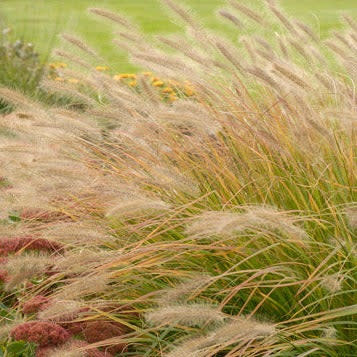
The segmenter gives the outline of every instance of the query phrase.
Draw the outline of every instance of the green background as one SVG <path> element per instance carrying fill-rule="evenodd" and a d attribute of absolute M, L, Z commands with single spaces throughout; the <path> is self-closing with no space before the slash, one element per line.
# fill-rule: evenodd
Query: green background
<path fill-rule="evenodd" d="M 111 43 L 113 27 L 88 14 L 85 9 L 92 6 L 107 8 L 126 14 L 133 20 L 141 25 L 143 30 L 149 33 L 162 33 L 178 31 L 178 27 L 168 18 L 167 14 L 158 1 L 153 0 L 22 0 L 0 0 L 0 13 L 5 25 L 11 27 L 18 36 L 25 36 L 26 40 L 33 41 L 38 49 L 45 52 L 54 46 L 59 46 L 58 33 L 62 31 L 73 32 L 85 38 L 89 44 L 95 48 L 116 71 L 124 71 L 130 69 L 126 58 Z M 281 4 L 288 13 L 313 25 L 314 28 L 320 31 L 322 36 L 327 36 L 329 30 L 341 26 L 339 19 L 342 12 L 349 13 L 352 17 L 357 18 L 357 0 L 281 0 Z M 215 15 L 215 10 L 225 5 L 225 0 L 186 0 L 185 4 L 192 7 L 206 25 L 232 35 L 232 28 L 219 21 Z M 258 8 L 263 6 L 261 1 L 251 0 L 242 3 L 252 5 Z"/>

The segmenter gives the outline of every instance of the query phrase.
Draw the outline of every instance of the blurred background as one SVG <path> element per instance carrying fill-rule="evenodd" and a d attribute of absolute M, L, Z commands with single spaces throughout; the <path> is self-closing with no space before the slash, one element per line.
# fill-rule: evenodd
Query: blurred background
<path fill-rule="evenodd" d="M 148 33 L 162 33 L 179 31 L 179 27 L 172 22 L 158 0 L 21 0 L 0 0 L 0 17 L 3 28 L 11 28 L 12 32 L 16 33 L 16 37 L 33 42 L 41 54 L 49 53 L 53 48 L 59 45 L 58 33 L 65 31 L 75 33 L 81 36 L 103 56 L 109 65 L 120 71 L 128 70 L 133 68 L 128 62 L 126 57 L 112 45 L 111 41 L 113 28 L 107 23 L 103 22 L 87 13 L 86 9 L 93 6 L 107 8 L 125 14 L 130 18 L 141 25 L 142 29 Z M 328 35 L 329 30 L 340 27 L 339 16 L 344 12 L 357 18 L 357 0 L 280 0 L 281 4 L 287 12 L 310 23 L 314 28 L 319 30 L 323 37 Z M 212 28 L 224 32 L 234 39 L 238 33 L 230 33 L 231 28 L 220 22 L 215 15 L 215 10 L 225 5 L 225 0 L 185 0 L 184 3 L 191 7 L 199 16 L 205 24 Z M 259 0 L 249 0 L 249 6 L 253 5 L 258 9 L 263 6 L 263 2 Z"/>

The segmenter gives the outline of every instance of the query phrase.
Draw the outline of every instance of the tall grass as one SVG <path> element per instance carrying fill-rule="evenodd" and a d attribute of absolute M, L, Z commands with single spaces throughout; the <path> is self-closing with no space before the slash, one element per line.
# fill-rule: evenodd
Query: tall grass
<path fill-rule="evenodd" d="M 64 36 L 81 53 L 80 57 L 60 52 L 82 66 L 86 77 L 85 92 L 73 84 L 69 93 L 89 100 L 85 114 L 57 108 L 47 108 L 3 87 L 0 96 L 32 115 L 24 122 L 15 117 L 2 119 L 1 125 L 14 132 L 14 137 L 3 142 L 0 157 L 2 175 L 12 186 L 3 189 L 2 197 L 5 216 L 2 235 L 11 241 L 22 236 L 44 239 L 61 245 L 61 250 L 41 249 L 41 255 L 27 244 L 5 245 L 6 301 L 19 312 L 11 323 L 17 325 L 28 319 L 53 322 L 92 345 L 64 344 L 51 350 L 56 355 L 75 355 L 98 348 L 111 353 L 126 356 L 355 356 L 357 351 L 356 334 L 357 292 L 356 229 L 356 81 L 357 25 L 349 16 L 344 16 L 345 30 L 335 34 L 327 41 L 321 41 L 314 29 L 287 16 L 273 0 L 266 1 L 266 14 L 258 13 L 237 1 L 228 1 L 229 8 L 218 12 L 233 23 L 238 39 L 235 44 L 204 28 L 192 12 L 173 0 L 163 0 L 164 5 L 186 30 L 186 37 L 161 37 L 150 40 L 125 18 L 99 9 L 90 9 L 93 13 L 115 22 L 118 43 L 129 52 L 134 63 L 143 66 L 171 83 L 188 81 L 194 96 L 182 96 L 172 103 L 160 100 L 143 76 L 135 90 L 90 67 L 97 54 L 72 36 Z M 237 25 L 250 23 L 276 30 L 276 39 L 247 36 Z M 48 299 L 37 298 L 38 315 L 22 315 L 22 305 L 38 294 Z M 17 264 L 18 255 L 26 257 L 27 264 Z M 31 280 L 31 287 L 16 277 Z M 90 100 L 93 92 L 101 101 Z M 43 274 L 38 270 L 40 260 Z"/>

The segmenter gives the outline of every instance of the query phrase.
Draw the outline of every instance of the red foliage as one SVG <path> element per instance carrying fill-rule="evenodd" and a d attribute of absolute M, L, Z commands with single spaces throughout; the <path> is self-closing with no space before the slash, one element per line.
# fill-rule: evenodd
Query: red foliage
<path fill-rule="evenodd" d="M 36 250 L 59 253 L 63 251 L 63 246 L 56 242 L 50 241 L 46 239 L 29 236 L 22 236 L 10 238 L 8 237 L 0 239 L 0 255 L 6 255 L 10 253 L 14 253 L 19 251 L 22 249 L 28 250 L 28 249 L 32 250 Z"/>
<path fill-rule="evenodd" d="M 119 323 L 114 322 L 102 321 L 91 321 L 87 323 L 85 329 L 84 328 L 83 333 L 85 340 L 89 343 L 93 343 L 116 337 L 119 337 L 125 334 L 127 327 Z M 116 353 L 125 351 L 127 347 L 127 343 L 120 343 L 109 347 L 105 349 L 112 353 Z"/>
<path fill-rule="evenodd" d="M 8 274 L 6 270 L 0 270 L 0 282 L 7 282 L 9 277 L 8 278 Z"/>
<path fill-rule="evenodd" d="M 36 354 L 35 357 L 50 357 L 51 353 L 55 350 L 54 349 L 53 347 L 41 347 L 36 350 Z"/>
<path fill-rule="evenodd" d="M 62 344 L 67 341 L 70 337 L 70 335 L 64 328 L 57 324 L 51 322 L 39 321 L 34 321 L 30 322 L 26 322 L 17 326 L 12 330 L 10 334 L 13 339 L 36 343 L 41 347 L 52 346 L 56 346 Z"/>
<path fill-rule="evenodd" d="M 24 287 L 25 290 L 29 290 L 33 288 L 35 285 L 35 284 L 30 281 L 26 281 L 28 282 L 25 282 Z"/>
<path fill-rule="evenodd" d="M 22 310 L 24 314 L 36 313 L 48 307 L 50 303 L 50 299 L 42 295 L 38 295 L 23 304 L 23 308 Z"/>
<path fill-rule="evenodd" d="M 4 269 L 0 269 L 0 282 L 7 282 L 9 277 L 8 276 L 8 272 Z M 4 257 L 0 257 L 0 264 L 5 264 L 7 263 L 8 259 Z"/>
<path fill-rule="evenodd" d="M 76 322 L 66 323 L 62 322 L 64 323 L 58 323 L 69 332 L 74 335 L 77 335 L 82 333 L 86 326 L 86 322 Z"/>

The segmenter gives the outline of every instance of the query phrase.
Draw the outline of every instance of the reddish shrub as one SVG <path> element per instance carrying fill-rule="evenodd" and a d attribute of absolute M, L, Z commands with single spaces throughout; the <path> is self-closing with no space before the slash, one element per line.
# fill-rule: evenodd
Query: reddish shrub
<path fill-rule="evenodd" d="M 77 335 L 82 333 L 84 330 L 86 326 L 86 322 L 72 322 L 70 323 L 60 323 L 60 325 L 73 335 Z"/>
<path fill-rule="evenodd" d="M 49 306 L 50 302 L 50 299 L 42 295 L 38 295 L 23 304 L 23 308 L 22 310 L 24 314 L 36 313 L 44 309 Z"/>
<path fill-rule="evenodd" d="M 60 243 L 50 241 L 46 239 L 33 237 L 34 236 L 19 236 L 21 237 L 5 238 L 0 239 L 0 254 L 5 255 L 19 251 L 22 249 L 31 250 L 37 250 L 51 252 L 56 252 L 58 253 L 63 251 L 63 247 Z"/>
<path fill-rule="evenodd" d="M 2 269 L 0 269 L 0 282 L 7 282 L 8 280 L 8 272 L 6 270 Z M 2 264 L 6 264 L 8 260 L 8 259 L 4 257 L 0 257 L 0 265 Z"/>
<path fill-rule="evenodd" d="M 26 322 L 17 326 L 12 330 L 10 334 L 13 339 L 18 340 L 22 340 L 35 343 L 41 347 L 52 346 L 56 346 L 64 343 L 70 338 L 70 334 L 62 327 L 57 324 L 51 322 L 39 321 L 33 321 L 31 322 Z"/>
<path fill-rule="evenodd" d="M 25 282 L 24 287 L 25 291 L 28 290 L 32 289 L 35 285 L 35 284 L 30 281 L 26 281 L 28 282 Z"/>
<path fill-rule="evenodd" d="M 36 354 L 35 357 L 50 357 L 52 352 L 54 351 L 54 348 L 52 347 L 41 347 L 36 350 Z"/>
<path fill-rule="evenodd" d="M 85 339 L 88 343 L 93 343 L 97 342 L 116 337 L 119 337 L 125 334 L 127 327 L 119 323 L 114 323 L 106 321 L 91 321 L 87 322 L 86 326 L 83 332 Z M 105 349 L 112 353 L 116 353 L 125 351 L 127 347 L 127 343 L 120 343 L 109 347 Z"/>
<path fill-rule="evenodd" d="M 7 282 L 9 277 L 7 271 L 5 270 L 0 270 L 0 282 Z"/>

